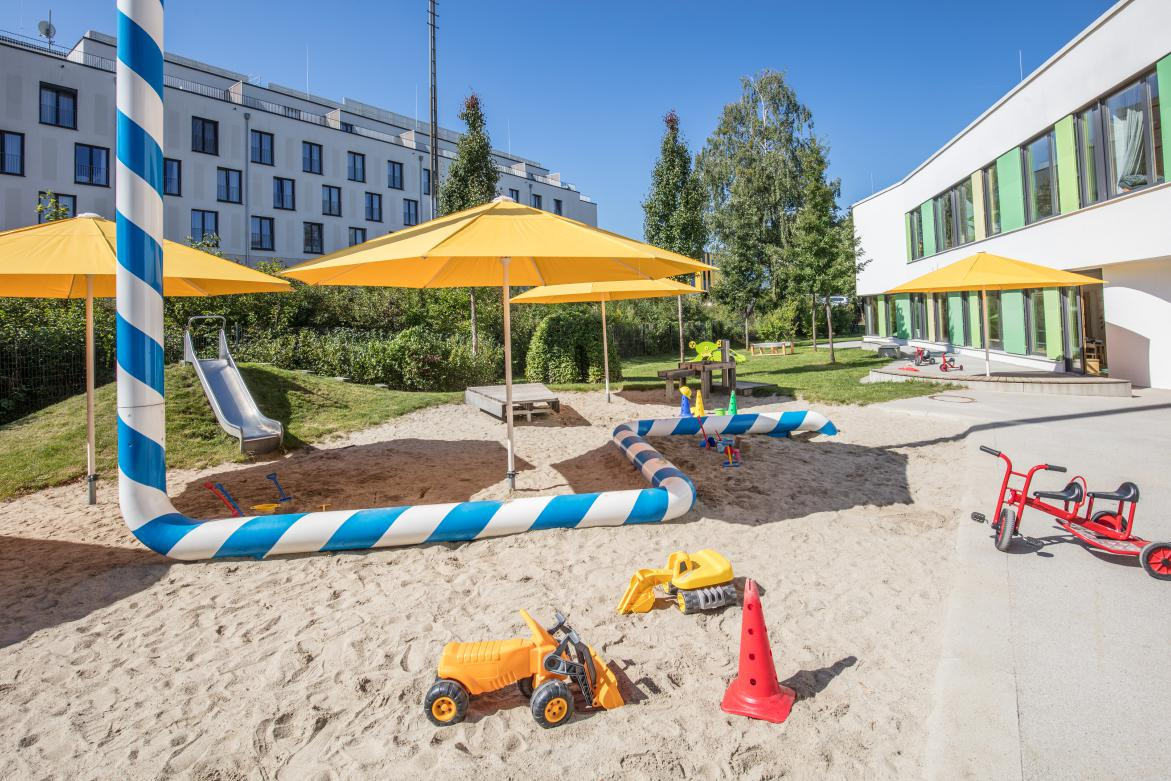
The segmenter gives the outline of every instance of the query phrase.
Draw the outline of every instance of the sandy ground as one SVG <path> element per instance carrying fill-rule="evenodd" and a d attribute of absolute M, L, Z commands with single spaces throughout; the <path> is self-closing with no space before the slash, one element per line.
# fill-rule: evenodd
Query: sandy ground
<path fill-rule="evenodd" d="M 48 490 L 0 505 L 0 776 L 6 778 L 406 778 L 426 771 L 531 778 L 566 769 L 589 778 L 917 777 L 921 774 L 957 511 L 944 491 L 960 463 L 959 423 L 893 411 L 749 399 L 758 410 L 819 408 L 840 426 L 841 435 L 807 442 L 747 438 L 743 468 L 728 470 L 688 440 L 655 439 L 656 446 L 698 484 L 700 502 L 686 517 L 665 525 L 547 531 L 477 542 L 268 560 L 175 564 L 138 546 L 119 518 L 113 482 L 104 483 L 99 506 L 87 509 L 80 484 Z M 244 506 L 273 499 L 265 474 L 275 469 L 301 511 L 504 496 L 503 425 L 465 406 L 425 410 L 284 459 L 169 476 L 176 507 L 199 517 L 218 518 L 222 509 L 202 483 L 221 479 Z M 513 688 L 474 699 L 466 723 L 438 730 L 423 717 L 421 701 L 445 642 L 524 636 L 521 607 L 549 623 L 556 608 L 618 671 L 628 706 L 610 712 L 580 712 L 568 726 L 543 731 Z M 736 669 L 741 610 L 687 617 L 666 606 L 638 616 L 616 616 L 614 608 L 631 574 L 640 567 L 662 566 L 670 550 L 714 547 L 729 556 L 737 574 L 758 580 L 780 678 L 800 694 L 789 721 L 779 726 L 725 715 L 718 703 Z M 600 394 L 563 394 L 563 415 L 517 428 L 521 492 L 545 493 L 641 487 L 641 479 L 608 440 L 618 421 L 676 414 L 657 393 L 643 392 L 605 404 Z"/>

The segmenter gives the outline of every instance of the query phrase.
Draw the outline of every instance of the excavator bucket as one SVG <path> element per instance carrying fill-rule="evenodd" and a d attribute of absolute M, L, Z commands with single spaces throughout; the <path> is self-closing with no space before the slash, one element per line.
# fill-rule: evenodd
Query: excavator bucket
<path fill-rule="evenodd" d="M 589 651 L 595 670 L 595 680 L 594 705 L 608 710 L 617 708 L 625 704 L 619 689 L 617 679 L 613 672 L 591 646 Z"/>
<path fill-rule="evenodd" d="M 653 608 L 655 601 L 655 586 L 669 582 L 672 576 L 671 569 L 640 569 L 633 576 L 627 589 L 623 595 L 617 610 L 618 614 L 637 613 L 647 613 Z"/>

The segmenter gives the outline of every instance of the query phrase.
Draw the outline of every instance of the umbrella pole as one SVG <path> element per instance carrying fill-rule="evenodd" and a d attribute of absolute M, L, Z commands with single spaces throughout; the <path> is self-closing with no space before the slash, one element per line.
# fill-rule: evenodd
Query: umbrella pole
<path fill-rule="evenodd" d="M 982 291 L 982 297 L 984 333 L 983 337 L 985 352 L 985 376 L 990 378 L 990 349 L 989 345 L 990 341 L 987 289 L 985 287 Z"/>
<path fill-rule="evenodd" d="M 608 366 L 608 341 L 606 311 L 606 303 L 603 299 L 601 303 L 602 334 L 603 340 L 603 354 L 605 387 L 605 395 L 607 403 L 611 401 L 610 394 L 609 367 Z"/>
<path fill-rule="evenodd" d="M 87 469 L 88 505 L 96 505 L 96 460 L 94 404 L 95 378 L 93 295 L 93 275 L 86 275 L 86 292 L 85 315 L 86 320 L 85 343 L 86 378 L 86 396 L 87 452 L 86 457 Z"/>
<path fill-rule="evenodd" d="M 509 271 L 510 257 L 501 257 L 502 271 L 502 293 L 503 317 L 506 400 L 505 409 L 507 436 L 506 446 L 508 467 L 507 474 L 510 492 L 516 489 L 516 475 L 514 455 L 514 434 L 512 357 L 510 323 L 510 294 Z"/>

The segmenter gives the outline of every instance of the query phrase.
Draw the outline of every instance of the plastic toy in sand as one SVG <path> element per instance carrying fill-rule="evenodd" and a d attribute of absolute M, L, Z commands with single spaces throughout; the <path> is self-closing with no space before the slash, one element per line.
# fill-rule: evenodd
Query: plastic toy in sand
<path fill-rule="evenodd" d="M 205 482 L 203 487 L 213 493 L 231 511 L 232 517 L 242 517 L 243 514 L 235 500 L 222 483 L 216 482 Z"/>
<path fill-rule="evenodd" d="M 779 683 L 763 615 L 759 593 L 755 581 L 748 579 L 745 586 L 743 607 L 739 664 L 737 676 L 727 690 L 721 703 L 721 709 L 728 713 L 781 724 L 788 718 L 797 694 L 793 690 Z"/>
<path fill-rule="evenodd" d="M 704 549 L 691 554 L 681 551 L 671 553 L 664 568 L 638 570 L 632 578 L 620 601 L 617 612 L 621 614 L 650 612 L 656 601 L 656 588 L 661 588 L 667 596 L 673 599 L 679 610 L 685 614 L 717 609 L 737 602 L 737 592 L 732 584 L 733 572 L 730 562 L 721 554 L 711 549 Z"/>
<path fill-rule="evenodd" d="M 293 500 L 293 496 L 285 491 L 279 480 L 276 472 L 273 472 L 266 475 L 266 479 L 270 480 L 275 486 L 278 492 L 278 496 L 277 503 L 283 503 Z"/>
<path fill-rule="evenodd" d="M 471 696 L 499 689 L 514 683 L 522 695 L 529 700 L 532 717 L 541 727 L 550 728 L 567 723 L 574 713 L 574 696 L 570 683 L 577 687 L 587 705 L 610 710 L 624 705 L 615 675 L 591 647 L 584 643 L 575 631 L 567 625 L 565 616 L 556 612 L 556 624 L 547 631 L 524 610 L 519 611 L 530 631 L 530 637 L 471 643 L 451 642 L 444 647 L 438 666 L 437 679 L 427 690 L 423 702 L 425 715 L 436 726 L 451 726 L 464 720 Z"/>
<path fill-rule="evenodd" d="M 727 460 L 721 465 L 725 468 L 738 468 L 741 464 L 741 452 L 734 440 L 726 440 L 721 440 L 720 446 Z"/>

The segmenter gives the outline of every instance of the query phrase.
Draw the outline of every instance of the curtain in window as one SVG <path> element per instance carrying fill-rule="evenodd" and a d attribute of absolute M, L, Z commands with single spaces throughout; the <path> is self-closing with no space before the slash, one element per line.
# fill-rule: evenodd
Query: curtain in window
<path fill-rule="evenodd" d="M 1141 84 L 1129 88 L 1111 98 L 1107 102 L 1110 119 L 1112 142 L 1112 156 L 1118 192 L 1124 192 L 1148 184 L 1145 143 L 1146 118 L 1144 93 Z"/>

